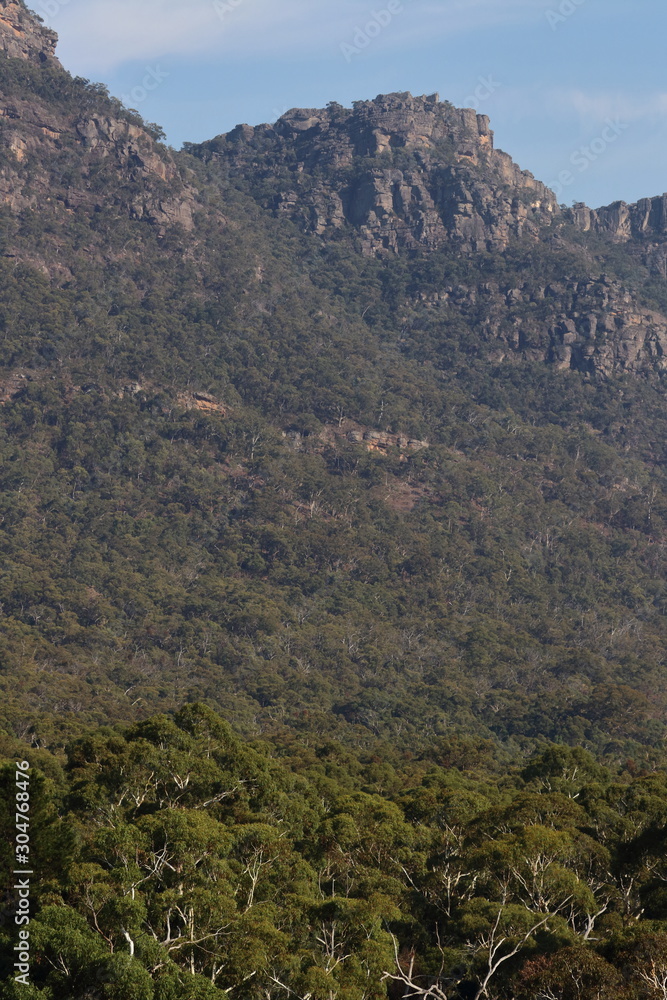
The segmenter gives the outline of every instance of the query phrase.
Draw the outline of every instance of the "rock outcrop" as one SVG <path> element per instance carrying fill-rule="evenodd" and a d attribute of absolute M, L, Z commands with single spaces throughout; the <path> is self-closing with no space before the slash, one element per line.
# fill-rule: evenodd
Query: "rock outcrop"
<path fill-rule="evenodd" d="M 520 236 L 542 244 L 540 266 L 549 270 L 548 240 L 562 249 L 568 247 L 567 222 L 610 241 L 629 243 L 629 252 L 667 277 L 667 196 L 628 206 L 620 203 L 596 211 L 581 205 L 563 211 L 553 193 L 496 148 L 487 116 L 440 101 L 437 95 L 416 98 L 404 92 L 355 103 L 351 110 L 332 103 L 325 109 L 294 109 L 271 125 L 243 126 L 191 150 L 253 196 L 265 209 L 296 221 L 303 229 L 326 241 L 347 234 L 367 256 L 415 255 L 444 247 L 472 257 L 479 251 L 501 252 Z M 667 372 L 667 317 L 645 306 L 619 282 L 585 272 L 563 275 L 559 260 L 551 282 L 528 281 L 515 287 L 472 279 L 466 285 L 417 294 L 405 307 L 405 329 L 425 323 L 447 329 L 463 322 L 480 351 L 496 361 L 535 361 L 605 377 L 618 372 Z"/>
<path fill-rule="evenodd" d="M 583 204 L 578 204 L 571 210 L 575 223 L 584 231 L 592 231 L 610 234 L 621 241 L 638 240 L 667 240 L 667 193 L 656 197 L 643 199 L 634 204 L 628 204 L 622 201 L 594 210 Z"/>
<path fill-rule="evenodd" d="M 171 152 L 160 146 L 137 118 L 124 110 L 119 102 L 111 102 L 118 115 L 109 115 L 109 100 L 103 90 L 92 85 L 75 101 L 62 100 L 73 83 L 54 55 L 57 35 L 48 29 L 19 0 L 0 0 L 0 54 L 49 66 L 56 73 L 50 77 L 53 100 L 44 95 L 43 89 L 33 95 L 24 87 L 19 95 L 0 86 L 0 202 L 15 212 L 51 205 L 54 209 L 95 211 L 114 203 L 122 213 L 166 227 L 177 223 L 191 230 L 197 195 L 184 184 Z"/>
<path fill-rule="evenodd" d="M 326 447 L 337 446 L 340 442 L 345 441 L 362 446 L 368 451 L 387 455 L 393 448 L 400 453 L 399 460 L 404 461 L 407 455 L 429 448 L 430 444 L 425 440 L 414 438 L 407 434 L 376 430 L 362 425 L 349 419 L 344 419 L 336 424 L 326 424 L 318 434 L 304 434 L 295 430 L 283 431 L 283 436 L 294 451 L 300 452 L 304 451 L 315 452 L 321 451 Z"/>
<path fill-rule="evenodd" d="M 253 173 L 264 206 L 298 221 L 304 229 L 324 237 L 349 225 L 358 233 L 363 254 L 379 255 L 433 248 L 452 243 L 466 251 L 503 249 L 514 237 L 535 233 L 560 212 L 555 195 L 529 173 L 520 169 L 507 154 L 495 149 L 488 118 L 470 109 L 458 109 L 434 96 L 418 98 L 406 93 L 381 96 L 372 101 L 356 102 L 351 110 L 330 104 L 325 110 L 299 109 L 288 112 L 275 123 L 254 128 L 242 124 L 228 134 L 189 150 L 206 160 L 214 160 L 233 177 Z M 265 197 L 261 189 L 261 181 L 272 181 Z"/>
<path fill-rule="evenodd" d="M 164 227 L 178 223 L 188 229 L 192 228 L 196 197 L 184 184 L 172 156 L 165 150 L 160 149 L 144 129 L 125 119 L 98 115 L 70 117 L 55 113 L 41 102 L 6 97 L 0 93 L 0 150 L 8 154 L 0 168 L 0 202 L 16 212 L 37 207 L 45 202 L 70 210 L 84 209 L 93 211 L 113 203 L 133 218 L 146 220 Z M 80 183 L 66 183 L 58 164 L 66 149 L 78 144 L 82 154 L 77 162 Z M 102 167 L 113 168 L 113 184 L 100 185 L 99 172 Z"/>
<path fill-rule="evenodd" d="M 201 392 L 192 392 L 190 393 L 180 393 L 177 397 L 178 404 L 187 410 L 197 410 L 206 413 L 219 415 L 223 417 L 229 416 L 230 408 L 209 394 Z"/>
<path fill-rule="evenodd" d="M 21 0 L 0 0 L 0 52 L 4 52 L 9 58 L 18 58 L 40 63 L 51 62 L 59 65 L 55 55 L 57 36 L 55 32 L 45 27 L 25 5 Z"/>
<path fill-rule="evenodd" d="M 571 219 L 578 228 L 585 232 L 591 232 L 607 236 L 617 242 L 632 245 L 628 248 L 657 274 L 663 278 L 667 278 L 667 193 L 656 197 L 643 199 L 633 204 L 628 204 L 622 201 L 594 210 L 583 204 L 577 204 L 569 211 Z"/>
<path fill-rule="evenodd" d="M 667 372 L 667 316 L 641 306 L 621 283 L 604 276 L 598 279 L 569 280 L 544 286 L 530 282 L 518 287 L 508 287 L 491 281 L 475 287 L 445 287 L 437 293 L 419 296 L 417 307 L 445 325 L 456 317 L 462 318 L 469 327 L 476 330 L 490 358 L 499 362 L 515 360 L 550 363 L 560 369 L 572 369 L 592 375 L 610 376 L 622 372 Z"/>

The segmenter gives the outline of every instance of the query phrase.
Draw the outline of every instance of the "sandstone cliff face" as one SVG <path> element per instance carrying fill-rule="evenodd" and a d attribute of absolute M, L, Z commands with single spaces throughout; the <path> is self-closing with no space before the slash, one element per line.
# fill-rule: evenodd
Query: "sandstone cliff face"
<path fill-rule="evenodd" d="M 389 257 L 447 247 L 468 256 L 482 250 L 501 252 L 518 236 L 543 241 L 561 222 L 573 222 L 578 228 L 641 248 L 644 261 L 667 272 L 667 197 L 627 206 L 621 203 L 596 211 L 580 206 L 562 211 L 554 194 L 495 147 L 487 117 L 439 101 L 438 96 L 414 97 L 409 94 L 390 94 L 346 108 L 293 109 L 272 125 L 244 126 L 192 150 L 233 181 L 241 182 L 266 209 L 297 221 L 303 229 L 325 239 L 347 231 L 365 255 Z M 514 288 L 491 282 L 443 289 L 405 303 L 405 325 L 442 324 L 443 331 L 462 320 L 495 361 L 534 361 L 604 377 L 621 372 L 667 372 L 667 317 L 643 306 L 618 281 L 557 273 L 552 284 L 529 281 Z M 558 245 L 565 246 L 560 228 Z"/>
<path fill-rule="evenodd" d="M 304 229 L 322 236 L 350 225 L 358 232 L 363 254 L 383 255 L 453 244 L 466 251 L 503 249 L 515 237 L 535 233 L 560 212 L 555 195 L 528 172 L 521 171 L 506 153 L 495 150 L 487 116 L 440 102 L 437 95 L 416 98 L 407 93 L 381 96 L 372 101 L 357 102 L 351 110 L 330 104 L 326 110 L 296 109 L 282 116 L 274 125 L 242 126 L 192 150 L 205 159 L 215 161 L 233 177 L 252 173 L 260 179 L 277 182 L 264 205 L 299 222 Z"/>
<path fill-rule="evenodd" d="M 667 279 L 667 193 L 653 198 L 643 199 L 632 205 L 621 201 L 593 211 L 583 204 L 576 205 L 570 212 L 571 219 L 577 227 L 585 232 L 592 232 L 608 236 L 615 241 L 630 245 L 629 249 L 657 274 Z"/>
<path fill-rule="evenodd" d="M 15 212 L 37 207 L 45 201 L 68 210 L 93 210 L 114 201 L 122 213 L 163 226 L 179 223 L 187 229 L 192 229 L 196 195 L 184 185 L 172 156 L 159 148 L 143 129 L 127 121 L 103 116 L 71 117 L 55 114 L 41 102 L 8 98 L 0 93 L 0 153 L 5 153 L 0 171 L 0 202 Z M 63 183 L 62 157 L 72 146 L 79 147 L 81 154 L 76 165 L 81 183 Z M 93 182 L 102 165 L 113 168 L 118 182 L 110 198 L 110 188 Z"/>
<path fill-rule="evenodd" d="M 349 251 L 373 257 L 416 256 L 437 248 L 453 248 L 455 256 L 490 251 L 501 253 L 520 235 L 538 243 L 551 235 L 564 247 L 568 223 L 624 246 L 654 270 L 667 278 L 667 196 L 594 210 L 581 205 L 562 211 L 552 192 L 496 148 L 487 117 L 440 101 L 437 95 L 417 98 L 403 92 L 355 103 L 353 108 L 299 109 L 288 112 L 272 125 L 243 126 L 189 151 L 212 164 L 212 170 L 239 183 L 270 212 L 296 221 L 319 240 L 350 235 Z M 63 222 L 79 212 L 84 220 L 98 210 L 148 222 L 163 230 L 176 224 L 193 231 L 193 214 L 200 204 L 192 174 L 117 102 L 70 80 L 54 56 L 56 36 L 35 19 L 20 0 L 0 0 L 0 59 L 5 61 L 0 79 L 0 204 L 17 214 L 27 209 L 56 214 Z M 513 287 L 470 277 L 468 285 L 414 293 L 397 307 L 405 313 L 405 329 L 423 321 L 442 326 L 443 334 L 463 321 L 472 341 L 483 345 L 485 355 L 498 361 L 531 360 L 604 376 L 619 372 L 667 372 L 667 317 L 643 306 L 619 282 L 579 273 L 564 278 L 557 264 L 551 284 L 528 280 Z M 66 256 L 28 248 L 11 254 L 59 279 L 68 280 Z M 12 88 L 11 60 L 28 60 L 21 77 L 35 75 L 43 82 L 32 93 Z M 374 440 L 354 428 L 369 449 L 421 446 L 425 443 Z M 215 400 L 193 395 L 186 405 L 221 412 Z M 112 254 L 101 235 L 95 254 Z M 258 259 L 258 283 L 263 269 Z"/>
<path fill-rule="evenodd" d="M 4 52 L 9 58 L 18 58 L 41 63 L 50 61 L 56 64 L 55 51 L 57 40 L 56 33 L 45 27 L 31 14 L 20 0 L 0 0 L 0 52 Z"/>
<path fill-rule="evenodd" d="M 445 323 L 458 316 L 479 333 L 491 360 L 547 362 L 560 369 L 572 369 L 592 375 L 610 376 L 622 372 L 667 372 L 667 316 L 638 305 L 635 299 L 619 282 L 603 277 L 596 280 L 569 280 L 544 286 L 528 283 L 518 287 L 510 287 L 491 282 L 473 287 L 445 287 L 440 292 L 420 297 L 417 308 L 433 320 Z"/>
<path fill-rule="evenodd" d="M 89 106 L 74 106 L 68 113 L 57 89 L 67 90 L 69 78 L 54 55 L 57 36 L 45 27 L 18 0 L 0 0 L 0 57 L 25 60 L 44 66 L 52 71 L 49 82 L 53 98 L 25 93 L 4 92 L 0 84 L 0 203 L 17 212 L 47 204 L 56 210 L 75 211 L 79 209 L 90 211 L 115 203 L 119 212 L 165 227 L 177 223 L 190 230 L 193 225 L 192 216 L 196 202 L 195 193 L 184 184 L 172 155 L 158 144 L 142 127 L 120 113 L 117 117 L 95 112 L 95 90 L 91 88 Z M 109 182 L 104 184 L 104 168 L 109 170 Z"/>
<path fill-rule="evenodd" d="M 643 199 L 633 205 L 620 201 L 608 206 L 593 210 L 582 204 L 576 205 L 571 211 L 576 224 L 583 230 L 608 233 L 622 241 L 650 239 L 667 240 L 667 193 L 657 197 Z"/>

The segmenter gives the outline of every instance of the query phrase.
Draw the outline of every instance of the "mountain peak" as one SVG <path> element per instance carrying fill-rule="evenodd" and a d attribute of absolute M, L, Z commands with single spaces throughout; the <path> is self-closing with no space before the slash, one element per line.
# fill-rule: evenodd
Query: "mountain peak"
<path fill-rule="evenodd" d="M 275 129 L 283 135 L 292 136 L 303 133 L 331 132 L 331 139 L 338 132 L 344 131 L 351 140 L 354 154 L 358 156 L 370 156 L 393 149 L 406 148 L 436 148 L 438 143 L 453 142 L 465 146 L 471 156 L 482 147 L 493 148 L 493 134 L 489 128 L 489 119 L 471 109 L 458 109 L 448 102 L 440 102 L 438 94 L 416 97 L 408 92 L 379 95 L 373 100 L 356 101 L 350 110 L 336 103 L 329 104 L 325 110 L 307 109 L 291 109 L 276 122 Z"/>
<path fill-rule="evenodd" d="M 55 52 L 58 37 L 56 33 L 42 24 L 38 16 L 29 10 L 21 0 L 0 0 L 0 51 L 9 57 L 42 63 L 49 61 L 56 61 Z"/>
<path fill-rule="evenodd" d="M 298 221 L 304 228 L 325 237 L 348 226 L 358 233 L 364 253 L 372 256 L 435 248 L 452 243 L 466 251 L 503 249 L 514 236 L 536 234 L 559 213 L 556 195 L 527 172 L 520 169 L 507 154 L 495 149 L 488 117 L 439 99 L 438 94 L 416 97 L 405 91 L 354 102 L 351 109 L 332 102 L 324 109 L 291 109 L 274 123 L 257 126 L 240 125 L 229 133 L 189 150 L 205 159 L 217 159 L 231 175 L 241 179 L 252 175 L 261 182 L 254 185 L 264 206 Z"/>

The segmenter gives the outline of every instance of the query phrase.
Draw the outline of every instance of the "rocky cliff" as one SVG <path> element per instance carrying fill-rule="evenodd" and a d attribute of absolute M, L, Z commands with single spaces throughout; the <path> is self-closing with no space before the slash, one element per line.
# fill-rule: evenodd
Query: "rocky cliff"
<path fill-rule="evenodd" d="M 470 109 L 458 109 L 434 95 L 417 97 L 402 92 L 355 103 L 350 110 L 333 103 L 325 109 L 294 109 L 270 125 L 241 126 L 189 151 L 209 163 L 223 183 L 237 184 L 274 215 L 287 217 L 322 241 L 348 237 L 357 251 L 370 258 L 421 257 L 430 251 L 471 258 L 469 273 L 457 286 L 446 283 L 431 293 L 417 289 L 398 311 L 406 326 L 441 325 L 443 331 L 462 321 L 488 356 L 498 361 L 537 361 L 605 377 L 617 372 L 664 372 L 667 368 L 667 316 L 649 307 L 629 286 L 609 275 L 590 252 L 580 255 L 567 224 L 612 244 L 627 243 L 629 256 L 657 271 L 667 272 L 667 199 L 648 199 L 630 207 L 621 203 L 595 211 L 581 205 L 563 211 L 552 192 L 495 147 L 488 118 Z M 545 281 L 479 281 L 473 277 L 475 256 L 481 251 L 501 255 L 519 241 L 538 251 Z M 557 254 L 564 251 L 572 257 L 567 266 Z"/>
<path fill-rule="evenodd" d="M 591 232 L 611 237 L 614 241 L 626 244 L 631 251 L 640 256 L 643 262 L 663 278 L 667 278 L 667 194 L 643 199 L 634 204 L 628 204 L 622 201 L 594 210 L 583 204 L 577 205 L 569 212 L 576 226 L 585 232 Z"/>
<path fill-rule="evenodd" d="M 535 233 L 559 213 L 556 196 L 529 173 L 520 169 L 507 154 L 495 149 L 488 118 L 470 109 L 458 109 L 434 95 L 421 98 L 403 92 L 355 103 L 351 110 L 332 103 L 325 110 L 299 109 L 286 113 L 274 125 L 242 126 L 190 151 L 206 160 L 215 160 L 230 177 L 254 175 L 264 206 L 298 221 L 305 230 L 323 236 L 350 226 L 358 233 L 363 253 L 370 256 L 429 249 L 452 243 L 466 251 L 503 249 L 514 238 Z"/>
<path fill-rule="evenodd" d="M 544 284 L 532 281 L 517 285 L 493 282 L 464 286 L 445 286 L 437 293 L 421 294 L 413 305 L 421 316 L 427 315 L 430 323 L 441 323 L 444 328 L 454 320 L 461 319 L 479 335 L 489 358 L 498 362 L 509 361 L 547 362 L 559 369 L 572 369 L 592 375 L 610 376 L 622 372 L 667 372 L 667 316 L 641 305 L 621 282 L 604 275 L 596 279 L 571 279 Z"/>
<path fill-rule="evenodd" d="M 221 173 L 234 181 L 241 178 L 265 207 L 295 220 L 307 231 L 325 237 L 348 227 L 358 235 L 364 254 L 372 256 L 453 246 L 465 252 L 504 250 L 516 237 L 541 235 L 556 221 L 571 221 L 580 230 L 609 237 L 616 242 L 635 244 L 663 275 L 667 273 L 667 195 L 643 199 L 632 205 L 620 202 L 594 210 L 582 203 L 563 212 L 554 193 L 496 147 L 487 116 L 440 101 L 437 94 L 415 98 L 409 93 L 396 93 L 354 103 L 351 110 L 332 103 L 325 109 L 292 109 L 272 124 L 242 125 L 208 142 L 187 147 L 192 154 L 216 164 Z"/>
<path fill-rule="evenodd" d="M 172 155 L 160 145 L 139 120 L 106 94 L 105 88 L 80 82 L 78 88 L 54 56 L 57 35 L 42 25 L 19 0 L 0 0 L 0 51 L 7 57 L 0 67 L 0 202 L 16 213 L 29 209 L 49 208 L 57 212 L 98 211 L 115 203 L 118 212 L 165 227 L 177 223 L 191 229 L 196 196 L 184 181 Z M 17 75 L 11 64 L 18 59 L 29 65 Z"/>
<path fill-rule="evenodd" d="M 593 210 L 581 205 L 563 211 L 553 193 L 496 147 L 487 117 L 430 96 L 396 93 L 354 103 L 353 108 L 293 109 L 271 124 L 242 126 L 186 151 L 208 164 L 209 180 L 220 185 L 218 203 L 224 205 L 231 186 L 240 188 L 274 217 L 292 220 L 320 247 L 332 240 L 347 242 L 349 257 L 390 269 L 437 252 L 458 266 L 457 282 L 444 278 L 426 291 L 416 270 L 386 321 L 406 330 L 433 327 L 445 342 L 452 328 L 463 329 L 461 351 L 476 350 L 495 361 L 542 362 L 605 377 L 621 372 L 663 373 L 667 368 L 667 317 L 604 263 L 599 246 L 626 247 L 627 259 L 664 277 L 667 273 L 667 201 L 665 197 Z M 109 240 L 91 219 L 116 217 L 149 224 L 161 234 L 176 225 L 197 237 L 193 214 L 200 208 L 215 231 L 222 222 L 218 209 L 204 209 L 192 156 L 175 155 L 159 143 L 159 134 L 99 87 L 70 77 L 55 58 L 56 37 L 18 0 L 0 0 L 0 202 L 15 220 L 37 213 L 42 231 L 40 250 L 31 238 L 9 248 L 7 253 L 68 282 L 66 231 L 73 217 L 86 227 L 86 252 L 106 261 L 111 253 Z M 248 303 L 266 301 L 263 261 L 253 258 L 242 292 Z M 592 238 L 583 248 L 572 240 L 572 225 Z M 529 250 L 519 266 L 510 257 L 519 243 Z M 480 276 L 479 259 L 494 260 L 487 280 Z M 494 267 L 510 276 L 493 277 Z M 462 256 L 471 263 L 461 270 Z"/>
<path fill-rule="evenodd" d="M 0 52 L 4 52 L 8 57 L 22 59 L 39 63 L 50 62 L 57 63 L 55 56 L 57 37 L 56 33 L 42 25 L 20 0 L 0 0 Z"/>
<path fill-rule="evenodd" d="M 652 239 L 664 241 L 667 237 L 667 193 L 656 197 L 643 199 L 633 205 L 620 201 L 596 210 L 590 209 L 585 204 L 578 204 L 572 210 L 572 214 L 578 226 L 585 231 L 607 232 L 622 241 Z"/>

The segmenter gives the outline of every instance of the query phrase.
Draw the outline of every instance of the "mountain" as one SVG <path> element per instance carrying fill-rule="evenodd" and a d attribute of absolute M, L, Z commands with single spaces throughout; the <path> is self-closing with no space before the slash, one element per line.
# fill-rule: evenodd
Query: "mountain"
<path fill-rule="evenodd" d="M 72 79 L 54 57 L 55 39 L 18 0 L 0 3 L 0 132 L 1 250 L 3 567 L 0 586 L 4 726 L 38 742 L 63 740 L 73 727 L 171 710 L 188 700 L 206 700 L 246 734 L 289 727 L 329 732 L 351 742 L 382 737 L 426 745 L 449 730 L 498 740 L 513 755 L 525 739 L 582 742 L 600 754 L 661 755 L 667 694 L 662 669 L 664 642 L 665 423 L 663 381 L 667 299 L 658 264 L 662 237 L 660 201 L 600 210 L 562 208 L 550 191 L 495 148 L 487 119 L 431 97 L 394 94 L 344 107 L 290 111 L 273 125 L 240 126 L 227 135 L 177 153 L 161 142 L 161 132 L 87 80 Z"/>
<path fill-rule="evenodd" d="M 222 166 L 229 178 L 249 178 L 256 188 L 264 187 L 258 198 L 264 206 L 297 221 L 305 230 L 330 239 L 348 223 L 358 231 L 361 253 L 372 255 L 433 249 L 452 244 L 462 251 L 504 250 L 512 238 L 534 233 L 558 211 L 555 195 L 528 173 L 520 170 L 507 154 L 495 150 L 487 117 L 440 102 L 437 94 L 417 99 L 406 93 L 378 97 L 375 101 L 356 102 L 352 110 L 330 104 L 325 111 L 293 109 L 272 125 L 240 127 L 191 151 Z"/>
<path fill-rule="evenodd" d="M 667 678 L 667 417 L 665 405 L 666 283 L 664 197 L 595 209 L 559 206 L 556 196 L 495 147 L 487 118 L 430 97 L 389 94 L 352 106 L 290 111 L 272 125 L 247 126 L 178 152 L 165 146 L 163 132 L 90 81 L 71 77 L 55 58 L 55 36 L 18 0 L 0 0 L 0 851 L 0 1000 L 537 1000 L 664 1000 L 667 971 Z"/>
<path fill-rule="evenodd" d="M 578 230 L 625 242 L 638 264 L 655 273 L 663 273 L 664 208 L 662 199 L 592 211 L 581 205 L 572 210 L 559 207 L 555 194 L 516 165 L 507 154 L 495 149 L 488 117 L 438 101 L 438 95 L 416 98 L 408 94 L 394 94 L 355 104 L 351 110 L 330 104 L 326 110 L 292 110 L 272 125 L 242 126 L 209 142 L 187 149 L 210 165 L 224 182 L 238 185 L 278 218 L 286 217 L 326 242 L 348 238 L 356 253 L 387 259 L 406 254 L 413 257 L 439 251 L 478 260 L 521 244 L 540 259 L 544 248 L 563 249 L 572 260 L 533 265 L 531 276 L 519 273 L 522 281 L 499 283 L 483 273 L 473 287 L 471 271 L 458 289 L 446 282 L 425 297 L 446 323 L 453 312 L 470 326 L 480 327 L 494 357 L 550 361 L 560 367 L 607 375 L 617 370 L 663 370 L 667 336 L 666 317 L 619 282 L 599 273 L 599 263 L 582 258 Z M 545 299 L 550 300 L 548 310 L 539 308 Z"/>
<path fill-rule="evenodd" d="M 291 109 L 272 124 L 256 126 L 239 125 L 229 133 L 199 145 L 185 144 L 191 153 L 224 169 L 226 177 L 244 181 L 263 207 L 294 220 L 305 230 L 331 240 L 348 224 L 357 230 L 359 248 L 366 256 L 425 251 L 452 244 L 461 252 L 504 250 L 521 236 L 539 237 L 541 230 L 568 222 L 583 232 L 608 235 L 618 242 L 630 243 L 658 265 L 667 229 L 665 195 L 631 205 L 621 202 L 594 210 L 581 203 L 570 209 L 558 205 L 556 195 L 529 172 L 520 170 L 508 154 L 496 149 L 488 116 L 440 101 L 438 93 L 420 98 L 404 93 L 378 96 L 374 101 L 357 101 L 351 110 L 332 102 L 326 109 Z"/>

